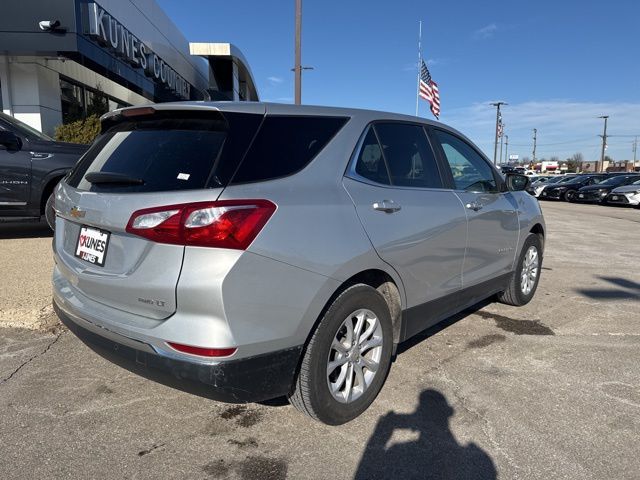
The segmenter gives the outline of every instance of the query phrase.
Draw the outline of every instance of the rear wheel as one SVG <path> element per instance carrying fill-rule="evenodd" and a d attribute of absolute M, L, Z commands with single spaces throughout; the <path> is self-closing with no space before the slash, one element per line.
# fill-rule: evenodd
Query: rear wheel
<path fill-rule="evenodd" d="M 299 372 L 289 399 L 296 408 L 307 415 L 326 424 L 338 425 L 348 422 L 363 413 L 375 399 L 383 385 L 390 367 L 393 339 L 391 316 L 385 298 L 370 286 L 360 284 L 348 288 L 335 299 L 321 319 L 304 352 Z"/>
<path fill-rule="evenodd" d="M 498 300 L 503 303 L 515 306 L 522 306 L 530 302 L 534 295 L 538 285 L 542 262 L 542 247 L 540 237 L 532 232 L 526 239 L 519 257 L 516 269 L 507 289 L 498 295 Z"/>

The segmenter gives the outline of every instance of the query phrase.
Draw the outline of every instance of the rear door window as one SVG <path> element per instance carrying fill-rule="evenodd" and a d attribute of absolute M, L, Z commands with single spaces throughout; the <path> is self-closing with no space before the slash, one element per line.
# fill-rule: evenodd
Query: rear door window
<path fill-rule="evenodd" d="M 231 184 L 255 182 L 279 178 L 294 174 L 306 167 L 339 131 L 348 119 L 344 117 L 307 116 L 274 116 L 265 116 L 264 122 L 238 170 L 233 177 Z"/>
<path fill-rule="evenodd" d="M 399 123 L 377 123 L 374 127 L 378 136 L 391 178 L 392 185 L 409 187 L 428 188 L 442 188 L 442 182 L 436 160 L 423 128 L 418 125 Z"/>
<path fill-rule="evenodd" d="M 364 178 L 380 184 L 389 185 L 391 184 L 388 170 L 383 157 L 381 148 L 373 128 L 369 128 L 361 146 L 355 167 L 355 173 Z"/>

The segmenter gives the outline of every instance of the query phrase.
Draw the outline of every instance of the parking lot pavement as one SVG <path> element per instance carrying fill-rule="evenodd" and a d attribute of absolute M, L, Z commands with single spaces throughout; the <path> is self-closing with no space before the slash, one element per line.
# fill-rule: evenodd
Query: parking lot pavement
<path fill-rule="evenodd" d="M 48 331 L 0 328 L 0 478 L 240 478 L 244 479 L 293 478 L 367 478 L 636 479 L 640 468 L 637 444 L 640 437 L 640 210 L 546 202 L 543 206 L 549 229 L 542 278 L 535 300 L 523 309 L 488 303 L 457 317 L 402 346 L 380 397 L 363 416 L 341 427 L 328 427 L 309 421 L 288 405 L 227 405 L 176 391 L 136 376 L 98 357 L 68 332 L 54 328 L 46 310 L 50 238 L 16 239 L 0 231 L 0 264 L 7 280 L 1 287 L 2 322 L 9 323 L 6 312 L 13 308 L 25 316 L 24 324 L 45 325 Z"/>

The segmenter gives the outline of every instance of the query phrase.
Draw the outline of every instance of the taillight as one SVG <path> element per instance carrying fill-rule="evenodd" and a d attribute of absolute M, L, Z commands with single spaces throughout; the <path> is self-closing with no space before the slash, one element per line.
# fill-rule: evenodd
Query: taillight
<path fill-rule="evenodd" d="M 229 356 L 236 352 L 237 348 L 213 348 L 199 347 L 187 345 L 179 344 L 171 342 L 166 342 L 170 347 L 176 350 L 181 352 L 204 357 L 224 357 Z"/>
<path fill-rule="evenodd" d="M 245 250 L 252 242 L 267 222 L 276 209 L 276 205 L 267 200 L 223 200 L 225 201 L 201 202 L 157 207 L 139 210 L 133 213 L 126 228 L 127 232 L 156 242 L 189 246 L 215 247 Z"/>

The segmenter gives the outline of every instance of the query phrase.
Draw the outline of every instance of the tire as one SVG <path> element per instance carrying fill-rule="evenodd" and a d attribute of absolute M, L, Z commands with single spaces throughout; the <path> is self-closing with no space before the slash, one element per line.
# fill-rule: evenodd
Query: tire
<path fill-rule="evenodd" d="M 54 203 L 55 197 L 53 192 L 48 198 L 45 207 L 45 215 L 46 221 L 49 226 L 51 230 L 55 231 L 55 216 Z"/>
<path fill-rule="evenodd" d="M 565 200 L 571 203 L 573 203 L 575 200 L 575 196 L 577 192 L 574 190 L 569 190 L 565 193 L 564 198 Z"/>
<path fill-rule="evenodd" d="M 393 329 L 388 305 L 380 293 L 368 285 L 358 284 L 348 288 L 336 298 L 322 316 L 305 349 L 289 400 L 295 408 L 312 418 L 328 425 L 340 425 L 352 420 L 364 412 L 376 398 L 384 383 L 390 368 L 393 343 Z M 355 337 L 358 324 L 364 321 L 360 338 Z M 348 336 L 347 323 L 352 324 L 351 344 Z M 355 343 L 370 347 L 361 351 L 355 347 Z M 330 362 L 341 365 L 328 372 Z M 375 367 L 376 358 L 378 363 L 374 371 L 368 365 Z M 331 382 L 335 388 L 332 393 Z M 346 351 L 341 353 L 338 349 Z"/>
<path fill-rule="evenodd" d="M 541 241 L 538 235 L 531 233 L 526 239 L 518 259 L 516 269 L 510 281 L 507 289 L 498 295 L 498 300 L 502 303 L 514 306 L 523 306 L 530 302 L 536 291 L 539 281 L 542 264 L 542 248 Z M 527 278 L 527 288 L 525 288 L 525 279 L 523 278 L 524 268 L 530 268 L 526 265 L 531 249 L 535 249 L 536 259 L 535 279 L 532 279 L 530 274 Z"/>

